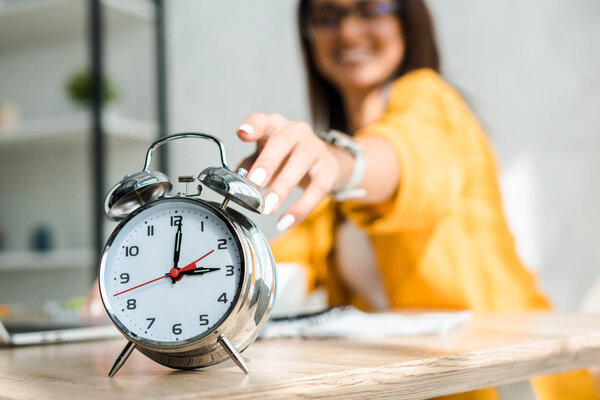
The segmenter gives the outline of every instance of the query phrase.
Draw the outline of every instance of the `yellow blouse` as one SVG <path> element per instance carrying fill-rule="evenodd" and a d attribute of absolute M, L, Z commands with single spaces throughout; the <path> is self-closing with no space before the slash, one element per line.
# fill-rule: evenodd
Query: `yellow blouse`
<path fill-rule="evenodd" d="M 546 309 L 551 306 L 535 285 L 535 278 L 520 262 L 503 213 L 494 158 L 484 132 L 459 95 L 432 70 L 422 69 L 405 75 L 393 83 L 388 109 L 379 121 L 357 132 L 355 136 L 372 135 L 385 139 L 395 150 L 400 167 L 401 182 L 397 195 L 386 204 L 368 205 L 351 200 L 340 204 L 328 199 L 324 200 L 307 219 L 274 241 L 271 246 L 277 262 L 293 262 L 305 264 L 308 272 L 310 287 L 326 287 L 331 305 L 351 304 L 363 309 L 368 308 L 365 301 L 344 287 L 333 262 L 336 227 L 343 217 L 349 219 L 366 232 L 374 250 L 387 297 L 392 308 L 449 308 L 481 311 L 494 310 Z M 600 399 L 587 372 L 579 371 L 533 379 L 534 390 L 540 399 Z M 445 397 L 449 399 L 499 399 L 494 388 Z"/>

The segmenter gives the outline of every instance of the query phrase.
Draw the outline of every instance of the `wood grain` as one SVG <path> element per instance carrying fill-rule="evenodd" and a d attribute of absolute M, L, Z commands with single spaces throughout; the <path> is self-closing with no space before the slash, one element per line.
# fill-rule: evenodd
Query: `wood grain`
<path fill-rule="evenodd" d="M 125 340 L 27 347 L 0 350 L 0 398 L 17 399 L 59 398 L 64 399 L 80 399 L 84 393 L 86 400 L 111 398 L 126 399 L 185 399 L 208 398 L 215 399 L 352 398 L 375 399 L 381 398 L 408 399 L 422 399 L 523 380 L 531 377 L 581 368 L 600 364 L 600 317 L 538 313 L 478 315 L 467 327 L 448 335 L 400 337 L 377 340 L 301 340 L 295 339 L 258 341 L 243 354 L 252 370 L 247 377 L 231 362 L 201 370 L 189 371 L 174 371 L 156 364 L 136 351 L 114 379 L 107 378 L 108 371 Z"/>

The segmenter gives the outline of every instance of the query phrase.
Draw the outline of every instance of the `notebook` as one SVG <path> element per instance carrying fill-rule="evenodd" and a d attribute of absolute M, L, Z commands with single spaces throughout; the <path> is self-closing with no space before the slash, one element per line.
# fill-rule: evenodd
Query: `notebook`
<path fill-rule="evenodd" d="M 0 320 L 0 346 L 15 346 L 30 345 L 50 343 L 82 341 L 120 337 L 121 335 L 115 327 L 105 321 L 97 323 L 81 320 L 68 321 L 38 320 L 33 319 L 27 320 L 22 319 L 18 320 Z"/>

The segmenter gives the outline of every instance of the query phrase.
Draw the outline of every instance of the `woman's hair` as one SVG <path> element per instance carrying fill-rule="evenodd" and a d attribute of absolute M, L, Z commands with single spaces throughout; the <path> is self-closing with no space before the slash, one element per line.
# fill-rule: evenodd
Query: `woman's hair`
<path fill-rule="evenodd" d="M 429 68 L 439 72 L 440 66 L 439 56 L 432 19 L 424 0 L 394 0 L 397 6 L 397 16 L 401 24 L 405 43 L 405 53 L 402 61 L 392 78 L 397 78 L 413 70 L 421 68 Z M 308 76 L 309 96 L 313 123 L 316 129 L 337 129 L 352 134 L 347 128 L 347 121 L 341 96 L 337 89 L 322 76 L 317 70 L 311 49 L 311 42 L 306 34 L 310 18 L 310 6 L 311 0 L 301 0 L 299 6 L 299 27 L 301 42 L 301 46 Z"/>

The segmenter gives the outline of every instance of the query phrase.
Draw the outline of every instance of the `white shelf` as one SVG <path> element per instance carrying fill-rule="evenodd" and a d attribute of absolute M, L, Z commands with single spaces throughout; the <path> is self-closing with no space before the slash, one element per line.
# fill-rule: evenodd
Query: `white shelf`
<path fill-rule="evenodd" d="M 89 143 L 91 137 L 90 130 L 91 125 L 89 113 L 78 113 L 71 115 L 24 122 L 13 128 L 0 128 L 0 154 L 17 152 L 24 149 L 30 150 L 34 148 L 46 148 L 54 146 L 79 146 Z M 105 136 L 109 141 L 115 141 L 119 144 L 136 143 L 148 144 L 156 138 L 158 129 L 157 124 L 153 122 L 123 117 L 117 114 L 109 113 L 103 116 Z"/>
<path fill-rule="evenodd" d="M 0 48 L 16 46 L 22 46 L 26 43 L 34 43 L 44 40 L 60 37 L 87 37 L 88 0 L 20 0 L 7 3 L 0 3 Z M 154 18 L 154 8 L 152 2 L 147 0 L 102 0 L 107 30 L 110 31 L 135 24 L 152 22 Z"/>
<path fill-rule="evenodd" d="M 27 270 L 48 270 L 71 269 L 81 269 L 90 268 L 94 262 L 94 254 L 91 248 L 82 248 L 78 249 L 59 249 L 46 252 L 37 252 L 26 250 L 12 250 L 0 251 L 0 273 L 9 271 L 13 272 Z"/>

